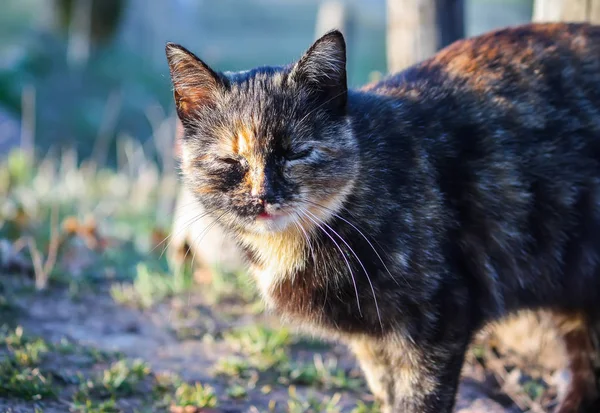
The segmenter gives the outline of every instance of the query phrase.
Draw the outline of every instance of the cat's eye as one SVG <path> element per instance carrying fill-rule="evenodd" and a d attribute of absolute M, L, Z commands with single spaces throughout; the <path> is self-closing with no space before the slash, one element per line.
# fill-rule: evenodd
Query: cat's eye
<path fill-rule="evenodd" d="M 308 147 L 309 148 L 304 148 L 300 150 L 296 151 L 289 151 L 286 156 L 287 161 L 299 160 L 308 157 L 312 152 L 312 148 Z"/>
<path fill-rule="evenodd" d="M 222 158 L 219 158 L 219 160 L 223 163 L 230 165 L 238 165 L 241 163 L 240 159 L 238 159 L 230 157 L 226 157 Z"/>

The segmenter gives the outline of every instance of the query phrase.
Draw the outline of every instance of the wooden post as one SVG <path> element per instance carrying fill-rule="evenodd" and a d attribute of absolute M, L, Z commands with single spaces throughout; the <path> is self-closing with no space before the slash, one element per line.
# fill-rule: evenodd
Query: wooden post
<path fill-rule="evenodd" d="M 535 0 L 533 12 L 533 21 L 540 22 L 555 22 L 559 21 L 578 22 L 588 22 L 600 24 L 600 0 Z"/>
<path fill-rule="evenodd" d="M 346 6 L 341 0 L 329 0 L 323 2 L 319 7 L 317 14 L 314 37 L 316 39 L 320 37 L 328 31 L 334 29 L 338 29 L 344 34 L 346 34 Z"/>
<path fill-rule="evenodd" d="M 389 72 L 396 72 L 431 56 L 441 48 L 464 36 L 463 0 L 387 0 L 387 55 Z"/>

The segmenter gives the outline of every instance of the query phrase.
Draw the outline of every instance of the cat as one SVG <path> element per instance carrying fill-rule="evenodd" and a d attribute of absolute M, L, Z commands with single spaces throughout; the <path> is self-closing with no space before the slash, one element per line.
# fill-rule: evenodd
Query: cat
<path fill-rule="evenodd" d="M 245 255 L 265 303 L 292 325 L 345 342 L 352 349 L 383 412 L 451 413 L 466 351 L 475 333 L 487 324 L 523 309 L 544 310 L 553 315 L 566 347 L 573 379 L 556 412 L 598 411 L 595 367 L 600 295 L 600 27 L 586 24 L 531 24 L 498 30 L 451 44 L 431 58 L 356 91 L 347 87 L 345 40 L 335 29 L 321 37 L 294 63 L 278 67 L 263 67 L 241 72 L 218 73 L 183 47 L 169 42 L 166 47 L 177 113 L 185 130 L 181 145 L 182 181 L 211 218 L 236 240 Z"/>

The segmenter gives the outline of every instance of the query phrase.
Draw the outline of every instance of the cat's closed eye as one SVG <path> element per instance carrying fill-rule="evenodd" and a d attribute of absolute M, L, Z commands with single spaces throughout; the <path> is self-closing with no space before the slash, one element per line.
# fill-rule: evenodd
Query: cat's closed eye
<path fill-rule="evenodd" d="M 242 163 L 242 159 L 241 158 L 229 157 L 224 157 L 222 158 L 218 158 L 219 161 L 224 164 L 235 166 L 235 165 L 239 165 Z"/>
<path fill-rule="evenodd" d="M 307 157 L 312 153 L 313 149 L 314 148 L 308 147 L 297 150 L 291 150 L 285 155 L 286 160 L 290 161 L 299 160 Z"/>

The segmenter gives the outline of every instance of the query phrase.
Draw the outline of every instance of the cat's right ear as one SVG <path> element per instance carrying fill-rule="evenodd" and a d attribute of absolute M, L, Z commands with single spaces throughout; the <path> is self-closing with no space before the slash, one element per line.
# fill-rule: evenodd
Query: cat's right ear
<path fill-rule="evenodd" d="M 341 32 L 337 30 L 332 30 L 316 40 L 313 44 L 293 67 L 290 74 L 291 78 L 320 94 L 327 103 L 339 109 L 345 109 L 347 97 L 346 52 L 346 46 L 344 38 Z"/>
<path fill-rule="evenodd" d="M 205 107 L 214 103 L 214 100 L 220 88 L 224 87 L 223 80 L 212 69 L 192 53 L 183 47 L 173 43 L 167 43 L 166 48 L 166 54 L 169 66 L 171 78 L 174 90 L 174 96 L 177 112 L 179 117 L 183 123 L 193 115 Z"/>

